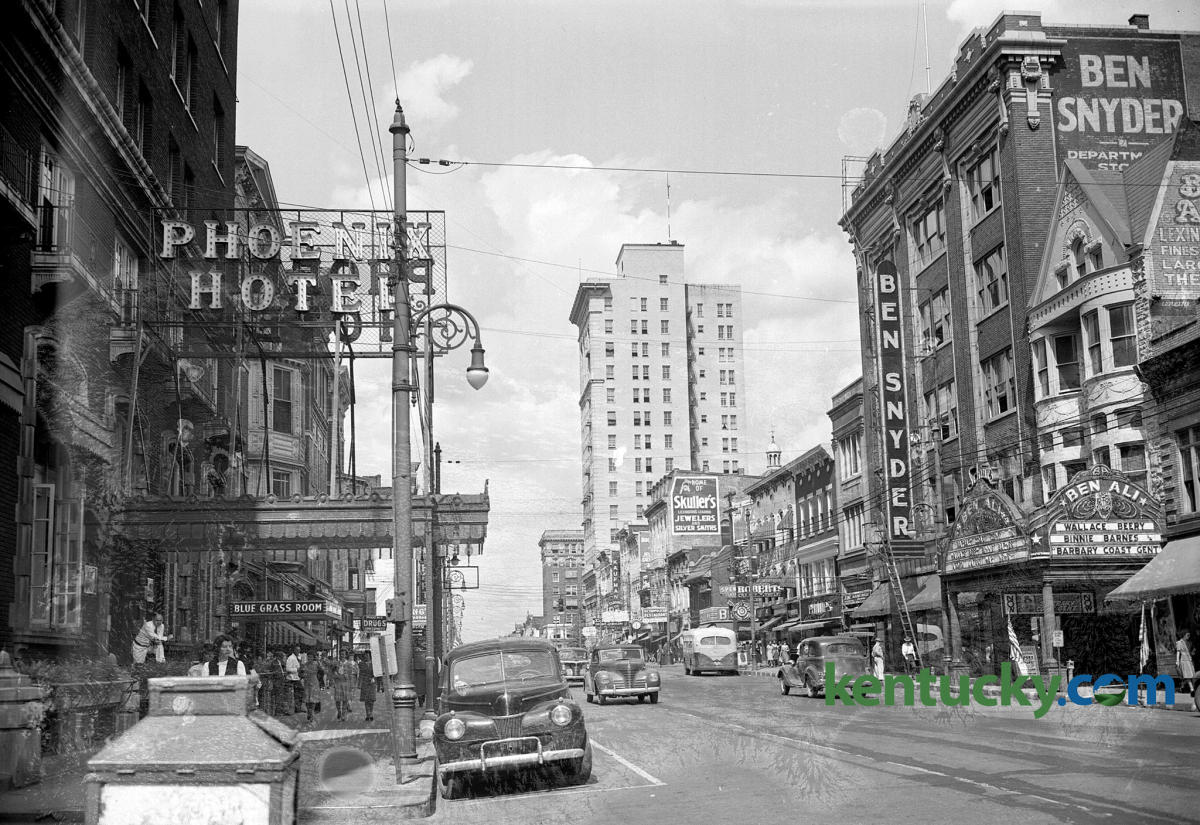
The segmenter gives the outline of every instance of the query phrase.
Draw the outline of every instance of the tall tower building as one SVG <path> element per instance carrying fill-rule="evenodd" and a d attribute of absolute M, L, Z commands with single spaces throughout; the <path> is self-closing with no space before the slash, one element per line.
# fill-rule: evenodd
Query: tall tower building
<path fill-rule="evenodd" d="M 617 551 L 617 534 L 624 524 L 643 524 L 650 486 L 673 469 L 707 470 L 716 473 L 741 473 L 746 468 L 738 447 L 739 420 L 744 421 L 741 292 L 738 286 L 685 284 L 683 244 L 672 242 L 664 244 L 623 244 L 615 263 L 620 277 L 580 283 L 569 318 L 579 331 L 584 561 L 589 567 L 601 551 Z"/>

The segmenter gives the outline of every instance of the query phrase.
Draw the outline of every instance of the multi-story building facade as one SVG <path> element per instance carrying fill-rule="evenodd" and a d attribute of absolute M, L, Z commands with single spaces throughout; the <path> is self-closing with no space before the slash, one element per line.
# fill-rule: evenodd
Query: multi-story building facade
<path fill-rule="evenodd" d="M 872 156 L 841 224 L 854 243 L 862 308 L 864 461 L 884 472 L 866 478 L 867 523 L 881 526 L 878 545 L 896 559 L 906 587 L 937 569 L 937 549 L 945 549 L 942 602 L 954 660 L 979 672 L 998 668 L 1010 618 L 1028 613 L 1034 620 L 1013 622 L 1018 638 L 1045 669 L 1059 664 L 1051 642 L 1065 615 L 1084 615 L 1078 639 L 1120 639 L 1132 618 L 1103 615 L 1094 608 L 1129 569 L 1128 560 L 1059 561 L 1045 549 L 1052 497 L 1080 467 L 1101 457 L 1134 470 L 1144 459 L 1144 429 L 1129 410 L 1141 393 L 1128 379 L 1129 289 L 1118 275 L 1122 255 L 1097 234 L 1068 230 L 1058 241 L 1048 239 L 1060 217 L 1083 217 L 1075 193 L 1057 201 L 1053 186 L 1074 166 L 1101 182 L 1149 154 L 1197 105 L 1185 79 L 1196 72 L 1198 34 L 1151 31 L 1146 15 L 1134 15 L 1129 27 L 1049 26 L 1036 14 L 1007 13 L 966 37 L 951 74 L 930 96 L 914 98 L 904 131 L 887 149 Z M 1019 546 L 988 541 L 978 505 L 985 492 Z M 1122 391 L 1085 405 L 1089 353 L 1080 346 L 1114 335 L 1122 342 L 1096 346 L 1095 386 Z M 1060 652 L 1078 666 L 1109 665 L 1104 641 Z M 958 525 L 959 514 L 974 501 L 970 525 Z M 895 630 L 887 634 L 889 651 L 898 648 Z M 1110 117 L 1120 106 L 1139 115 Z M 1127 197 L 1102 184 L 1110 199 Z"/>
<path fill-rule="evenodd" d="M 867 548 L 866 500 L 867 480 L 864 472 L 863 379 L 859 377 L 833 396 L 829 416 L 831 420 L 835 479 L 834 494 L 837 505 L 838 554 L 837 564 L 842 610 L 850 611 L 865 600 L 873 588 L 872 571 Z"/>
<path fill-rule="evenodd" d="M 842 628 L 842 616 L 836 571 L 837 543 L 837 510 L 834 480 L 834 463 L 827 447 L 819 444 L 748 486 L 750 531 L 750 554 L 756 558 L 759 579 L 771 586 L 773 592 L 756 601 L 759 621 L 763 629 L 790 641 L 799 636 L 812 635 L 820 629 L 835 630 Z"/>
<path fill-rule="evenodd" d="M 542 569 L 542 614 L 547 635 L 556 639 L 566 639 L 580 643 L 582 579 L 584 567 L 583 532 L 571 530 L 545 530 L 539 540 L 539 546 Z"/>
<path fill-rule="evenodd" d="M 174 216 L 200 202 L 218 212 L 232 205 L 238 0 L 201 4 L 51 2 L 23 0 L 8 10 L 0 40 L 0 241 L 6 276 L 1 287 L 6 321 L 0 334 L 0 368 L 6 390 L 0 427 L 0 463 L 18 470 L 0 490 L 1 507 L 16 518 L 0 526 L 0 640 L 25 646 L 33 654 L 87 654 L 128 648 L 128 636 L 144 608 L 161 601 L 162 572 L 154 557 L 112 531 L 114 514 L 132 494 L 196 492 L 202 460 L 200 434 L 181 425 L 199 414 L 218 417 L 231 374 L 214 364 L 180 364 L 172 354 L 179 330 L 144 325 L 143 310 L 171 290 L 156 276 L 146 220 L 156 211 Z"/>
<path fill-rule="evenodd" d="M 666 244 L 624 244 L 615 263 L 621 277 L 580 283 L 569 318 L 579 331 L 583 525 L 585 559 L 590 566 L 602 550 L 610 556 L 618 549 L 617 534 L 626 523 L 645 523 L 646 496 L 655 481 L 672 470 L 709 468 L 713 472 L 739 473 L 745 470 L 737 439 L 739 420 L 744 421 L 741 300 L 738 287 L 685 284 L 684 245 L 673 242 Z M 585 595 L 585 613 L 593 619 L 598 608 L 592 591 Z"/>

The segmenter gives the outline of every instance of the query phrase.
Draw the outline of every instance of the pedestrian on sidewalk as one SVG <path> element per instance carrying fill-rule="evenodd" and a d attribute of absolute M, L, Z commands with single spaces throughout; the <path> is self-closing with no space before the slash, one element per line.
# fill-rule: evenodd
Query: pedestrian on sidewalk
<path fill-rule="evenodd" d="M 1194 650 L 1191 643 L 1190 631 L 1185 631 L 1176 644 L 1176 664 L 1179 671 L 1181 682 L 1186 685 L 1186 691 L 1195 694 L 1195 687 Z"/>
<path fill-rule="evenodd" d="M 359 673 L 358 686 L 361 700 L 365 705 L 365 721 L 373 721 L 373 709 L 376 691 L 376 684 L 369 656 L 365 656 L 359 663 Z"/>
<path fill-rule="evenodd" d="M 777 664 L 779 651 L 779 645 L 773 641 L 767 645 L 767 664 L 770 668 Z"/>
<path fill-rule="evenodd" d="M 284 666 L 285 676 L 291 696 L 292 712 L 297 713 L 304 712 L 304 688 L 301 678 L 301 670 L 303 653 L 301 645 L 294 645 L 293 651 L 287 658 Z"/>
<path fill-rule="evenodd" d="M 357 667 L 347 652 L 343 650 L 339 659 L 331 661 L 331 679 L 335 703 L 337 708 L 337 721 L 345 721 L 350 713 L 350 701 L 358 682 L 358 672 Z"/>
<path fill-rule="evenodd" d="M 138 665 L 144 664 L 151 649 L 163 641 L 172 639 L 174 636 L 163 636 L 158 630 L 163 627 L 163 618 L 161 614 L 153 611 L 145 613 L 145 620 L 137 632 L 131 644 L 131 652 L 134 663 Z"/>
<path fill-rule="evenodd" d="M 872 667 L 872 671 L 875 678 L 882 680 L 884 676 L 884 653 L 880 639 L 877 636 L 871 649 Z"/>
<path fill-rule="evenodd" d="M 307 714 L 307 721 L 312 722 L 314 718 L 314 713 L 319 715 L 322 709 L 321 704 L 321 692 L 322 688 L 319 673 L 320 666 L 315 656 L 302 663 L 300 672 L 305 710 Z"/>
<path fill-rule="evenodd" d="M 906 636 L 902 645 L 902 655 L 904 660 L 905 670 L 906 674 L 912 674 L 916 672 L 917 661 L 915 647 L 912 641 L 911 637 Z"/>

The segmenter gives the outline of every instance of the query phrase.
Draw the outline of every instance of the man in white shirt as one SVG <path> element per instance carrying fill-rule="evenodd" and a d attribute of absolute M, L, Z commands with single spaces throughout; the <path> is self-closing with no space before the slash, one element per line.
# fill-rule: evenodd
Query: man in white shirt
<path fill-rule="evenodd" d="M 287 658 L 285 664 L 285 680 L 291 692 L 290 700 L 292 705 L 291 712 L 300 713 L 304 711 L 303 704 L 303 692 L 300 674 L 300 669 L 303 659 L 302 649 L 299 645 L 295 645 L 292 653 Z"/>
<path fill-rule="evenodd" d="M 131 645 L 132 658 L 135 664 L 144 664 L 151 648 L 173 638 L 169 635 L 164 636 L 161 632 L 163 617 L 160 613 L 146 613 L 146 620 L 137 633 Z"/>
<path fill-rule="evenodd" d="M 915 673 L 917 662 L 915 648 L 910 637 L 905 637 L 902 647 L 902 654 L 904 661 L 906 673 Z"/>

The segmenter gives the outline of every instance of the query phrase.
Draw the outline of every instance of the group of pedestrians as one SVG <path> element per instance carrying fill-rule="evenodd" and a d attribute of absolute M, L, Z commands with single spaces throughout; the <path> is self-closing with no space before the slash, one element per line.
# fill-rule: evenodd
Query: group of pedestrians
<path fill-rule="evenodd" d="M 322 651 L 308 653 L 298 644 L 289 652 L 283 649 L 263 650 L 256 654 L 244 645 L 239 651 L 230 637 L 223 635 L 204 645 L 189 670 L 189 676 L 214 676 L 237 675 L 251 677 L 258 707 L 268 714 L 279 717 L 304 714 L 308 723 L 323 711 L 323 702 L 331 698 L 336 710 L 336 721 L 345 721 L 351 716 L 351 701 L 363 702 L 365 721 L 373 721 L 373 710 L 376 694 L 380 689 L 374 676 L 370 659 L 364 655 L 361 662 L 347 650 L 334 657 Z"/>

